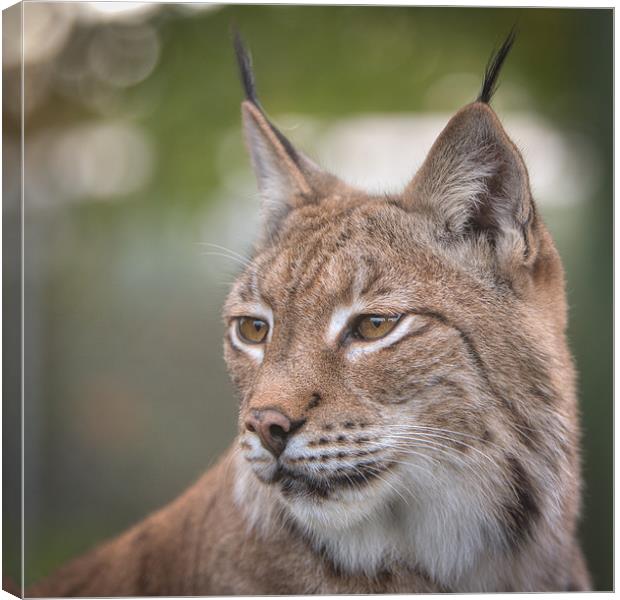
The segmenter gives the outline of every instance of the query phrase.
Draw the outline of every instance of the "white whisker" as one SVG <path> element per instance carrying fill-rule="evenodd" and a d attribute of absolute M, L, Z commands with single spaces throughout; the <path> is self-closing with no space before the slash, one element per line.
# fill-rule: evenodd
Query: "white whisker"
<path fill-rule="evenodd" d="M 200 245 L 208 246 L 214 248 L 221 250 L 245 262 L 248 266 L 252 263 L 249 258 L 231 249 L 217 244 L 206 242 L 196 242 Z"/>
<path fill-rule="evenodd" d="M 502 449 L 502 447 L 495 443 L 490 440 L 486 440 L 475 435 L 456 431 L 450 430 L 443 428 L 432 427 L 413 423 L 414 424 L 407 424 L 399 429 L 403 431 L 402 432 L 414 429 L 417 430 L 426 430 L 434 432 L 450 434 L 451 435 L 456 435 L 468 438 L 493 446 L 497 448 Z"/>
<path fill-rule="evenodd" d="M 458 433 L 447 430 L 424 428 L 416 426 L 411 426 L 408 431 L 411 433 L 423 434 L 441 439 L 455 442 L 473 450 L 492 464 L 496 466 L 498 462 L 479 449 L 472 445 L 460 440 L 456 440 L 453 436 Z M 389 434 L 392 435 L 401 435 L 399 434 Z M 446 433 L 449 435 L 441 435 Z"/>
<path fill-rule="evenodd" d="M 201 253 L 201 256 L 217 256 L 229 259 L 238 263 L 245 267 L 248 267 L 250 263 L 244 261 L 234 256 L 229 255 L 221 252 L 210 251 Z"/>

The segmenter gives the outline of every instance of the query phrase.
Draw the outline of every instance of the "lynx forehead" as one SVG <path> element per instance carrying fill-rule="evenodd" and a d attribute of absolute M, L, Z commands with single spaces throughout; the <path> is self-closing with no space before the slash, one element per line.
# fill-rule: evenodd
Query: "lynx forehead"
<path fill-rule="evenodd" d="M 277 250 L 263 253 L 256 259 L 248 276 L 241 278 L 230 299 L 235 301 L 234 309 L 237 315 L 267 313 L 267 308 L 252 308 L 258 301 L 276 309 L 277 319 L 269 318 L 270 334 L 275 328 L 280 334 L 280 345 L 293 346 L 296 339 L 302 339 L 304 346 L 310 343 L 322 343 L 326 350 L 337 352 L 354 320 L 359 315 L 385 314 L 395 316 L 426 306 L 429 299 L 425 272 L 433 259 L 415 239 L 415 217 L 407 215 L 393 207 L 378 213 L 376 204 L 383 199 L 372 199 L 367 206 L 357 206 L 346 215 L 339 213 L 319 226 L 315 223 L 313 237 L 303 233 L 298 240 L 296 235 L 288 243 L 278 245 Z M 425 320 L 410 315 L 399 319 L 391 333 L 370 343 L 350 342 L 351 350 L 344 355 L 353 359 L 396 342 Z M 231 342 L 237 347 L 251 353 L 256 350 L 256 344 L 240 344 L 234 323 L 229 327 Z M 402 259 L 403 250 L 407 252 L 408 258 Z M 307 215 L 299 215 L 299 219 L 308 219 Z M 250 304 L 241 298 L 251 298 Z"/>

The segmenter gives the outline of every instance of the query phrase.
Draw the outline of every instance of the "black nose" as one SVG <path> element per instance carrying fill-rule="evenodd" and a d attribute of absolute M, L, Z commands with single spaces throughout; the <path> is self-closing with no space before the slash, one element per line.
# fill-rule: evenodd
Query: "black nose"
<path fill-rule="evenodd" d="M 279 457 L 285 448 L 290 435 L 302 426 L 305 421 L 292 422 L 288 417 L 279 411 L 274 409 L 266 409 L 262 410 L 253 410 L 245 422 L 246 430 L 257 433 L 264 447 L 272 453 L 275 457 Z"/>

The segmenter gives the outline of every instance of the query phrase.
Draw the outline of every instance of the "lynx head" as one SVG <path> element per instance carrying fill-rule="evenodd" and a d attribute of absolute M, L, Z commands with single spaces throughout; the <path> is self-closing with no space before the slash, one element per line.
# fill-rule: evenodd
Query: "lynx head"
<path fill-rule="evenodd" d="M 241 398 L 238 443 L 245 501 L 264 495 L 344 568 L 372 571 L 408 552 L 436 578 L 453 580 L 484 553 L 500 553 L 524 543 L 558 511 L 561 469 L 570 468 L 572 370 L 564 339 L 566 319 L 562 269 L 559 257 L 533 203 L 525 163 L 489 104 L 502 63 L 512 43 L 512 34 L 488 65 L 480 97 L 456 113 L 439 136 L 418 172 L 399 195 L 368 195 L 324 171 L 294 147 L 267 118 L 257 99 L 248 55 L 237 37 L 237 50 L 247 97 L 241 106 L 244 131 L 262 198 L 263 230 L 252 260 L 233 286 L 225 306 L 225 357 Z M 345 532 L 356 531 L 356 542 L 344 549 Z M 383 539 L 374 528 L 379 523 L 391 530 Z"/>

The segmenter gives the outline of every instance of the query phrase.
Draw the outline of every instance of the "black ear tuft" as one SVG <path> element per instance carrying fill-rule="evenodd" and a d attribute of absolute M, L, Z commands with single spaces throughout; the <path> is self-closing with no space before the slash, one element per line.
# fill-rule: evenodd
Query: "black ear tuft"
<path fill-rule="evenodd" d="M 515 40 L 516 34 L 514 25 L 506 39 L 498 51 L 491 56 L 485 70 L 483 82 L 477 101 L 489 104 L 496 90 L 498 83 L 498 76 L 505 60 Z"/>
<path fill-rule="evenodd" d="M 251 57 L 238 30 L 233 27 L 233 36 L 235 53 L 246 98 L 254 104 L 258 106 L 259 104 L 256 90 L 256 86 L 252 66 L 252 62 Z"/>

